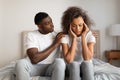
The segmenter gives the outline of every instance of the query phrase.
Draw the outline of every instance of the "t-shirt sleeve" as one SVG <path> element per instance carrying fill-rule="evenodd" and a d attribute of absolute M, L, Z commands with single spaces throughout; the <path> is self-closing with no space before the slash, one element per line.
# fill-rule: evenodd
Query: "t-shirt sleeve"
<path fill-rule="evenodd" d="M 87 37 L 87 42 L 92 42 L 96 43 L 96 40 L 91 31 L 89 31 Z"/>
<path fill-rule="evenodd" d="M 61 43 L 68 43 L 69 41 L 68 36 L 66 34 L 63 38 L 62 36 Z"/>
<path fill-rule="evenodd" d="M 25 36 L 24 43 L 25 50 L 26 50 L 30 48 L 38 48 L 38 44 L 36 39 L 34 35 L 33 37 L 33 34 L 29 33 Z"/>

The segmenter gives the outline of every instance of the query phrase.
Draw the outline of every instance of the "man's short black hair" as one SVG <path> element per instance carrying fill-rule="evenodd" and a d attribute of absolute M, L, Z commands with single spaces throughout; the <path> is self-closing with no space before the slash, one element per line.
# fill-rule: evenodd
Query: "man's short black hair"
<path fill-rule="evenodd" d="M 36 14 L 34 20 L 35 24 L 38 25 L 39 25 L 39 24 L 42 20 L 43 19 L 49 16 L 47 13 L 44 12 L 40 12 Z"/>

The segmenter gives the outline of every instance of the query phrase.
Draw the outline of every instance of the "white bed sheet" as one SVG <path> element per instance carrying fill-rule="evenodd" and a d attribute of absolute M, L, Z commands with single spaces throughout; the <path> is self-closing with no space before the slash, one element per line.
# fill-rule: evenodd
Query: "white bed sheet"
<path fill-rule="evenodd" d="M 111 64 L 104 62 L 101 60 L 97 59 L 93 59 L 94 68 L 95 76 L 95 80 L 120 80 L 120 68 L 118 67 L 112 66 Z"/>
<path fill-rule="evenodd" d="M 94 68 L 95 76 L 95 80 L 120 80 L 120 68 L 116 67 L 113 66 L 108 63 L 101 61 L 103 60 L 97 59 L 93 59 Z M 15 78 L 15 71 L 14 70 L 16 61 L 15 61 L 13 62 L 12 62 L 4 67 L 0 69 L 0 80 L 15 80 L 14 76 Z"/>
<path fill-rule="evenodd" d="M 15 70 L 15 65 L 16 61 L 15 61 L 13 62 L 12 62 L 4 67 L 0 68 L 0 80 L 15 80 L 15 75 L 14 72 L 15 74 L 14 70 L 15 72 L 14 68 Z"/>

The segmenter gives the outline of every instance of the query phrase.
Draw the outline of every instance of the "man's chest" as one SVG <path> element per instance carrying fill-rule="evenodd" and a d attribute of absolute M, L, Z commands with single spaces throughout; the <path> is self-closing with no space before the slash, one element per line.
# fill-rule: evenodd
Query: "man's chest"
<path fill-rule="evenodd" d="M 37 42 L 40 50 L 43 50 L 47 48 L 52 45 L 53 41 L 54 41 L 53 37 L 42 37 L 38 39 Z"/>

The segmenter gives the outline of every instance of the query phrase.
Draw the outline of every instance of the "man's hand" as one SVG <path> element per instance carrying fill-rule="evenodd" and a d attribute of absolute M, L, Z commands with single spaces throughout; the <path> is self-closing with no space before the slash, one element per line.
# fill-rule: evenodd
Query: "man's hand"
<path fill-rule="evenodd" d="M 61 38 L 65 36 L 63 33 L 64 32 L 59 32 L 56 36 L 53 44 L 60 44 L 61 42 Z"/>

